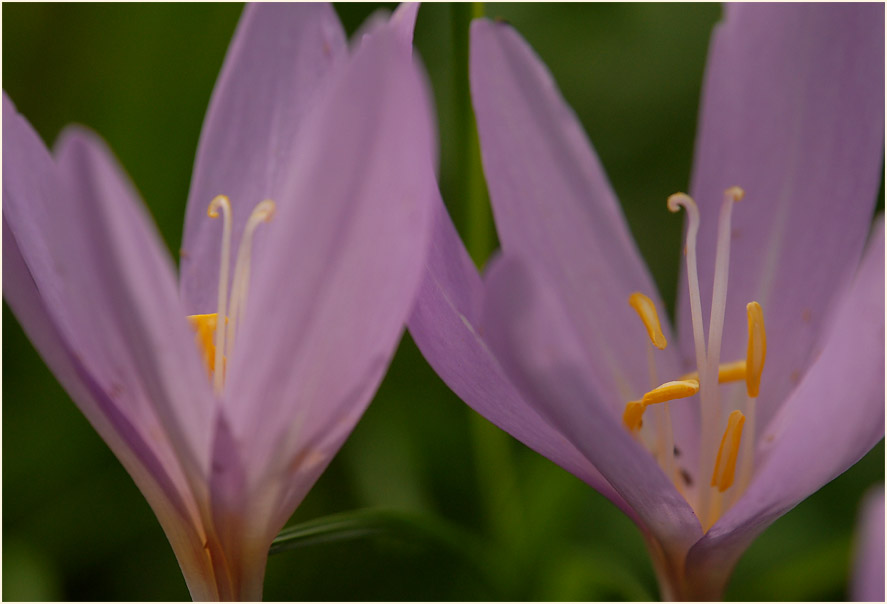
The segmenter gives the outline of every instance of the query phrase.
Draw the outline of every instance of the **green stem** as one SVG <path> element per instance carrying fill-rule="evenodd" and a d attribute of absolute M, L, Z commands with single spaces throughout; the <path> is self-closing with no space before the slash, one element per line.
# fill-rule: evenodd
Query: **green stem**
<path fill-rule="evenodd" d="M 469 90 L 469 31 L 471 19 L 484 16 L 483 3 L 452 4 L 455 91 L 456 95 L 457 141 L 461 195 L 463 206 L 463 231 L 467 250 L 480 270 L 498 245 L 483 171 L 479 142 Z M 521 543 L 524 533 L 521 529 L 523 517 L 516 473 L 512 457 L 512 442 L 510 437 L 477 414 L 472 414 L 469 421 L 476 462 L 478 486 L 490 529 L 496 540 L 510 551 L 522 554 Z"/>

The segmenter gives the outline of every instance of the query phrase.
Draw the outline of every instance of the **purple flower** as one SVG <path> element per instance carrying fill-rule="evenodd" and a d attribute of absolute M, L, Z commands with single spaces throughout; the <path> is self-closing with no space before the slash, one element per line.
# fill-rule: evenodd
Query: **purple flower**
<path fill-rule="evenodd" d="M 679 297 L 677 338 L 657 317 L 663 308 L 601 166 L 580 125 L 538 57 L 509 25 L 482 20 L 472 24 L 471 83 L 485 172 L 503 252 L 480 279 L 441 206 L 437 211 L 434 239 L 410 330 L 429 362 L 457 394 L 490 421 L 594 487 L 630 516 L 643 531 L 665 598 L 719 598 L 739 555 L 766 526 L 854 463 L 884 436 L 884 221 L 879 221 L 864 253 L 880 179 L 884 120 L 883 7 L 872 5 L 730 5 L 712 40 L 705 82 L 691 193 L 672 196 L 669 207 L 688 209 L 686 288 Z M 662 203 L 650 206 L 665 219 L 665 191 Z"/>
<path fill-rule="evenodd" d="M 863 499 L 857 531 L 855 536 L 856 544 L 854 555 L 854 573 L 852 578 L 850 598 L 854 601 L 866 601 L 883 602 L 885 598 L 885 511 L 884 486 L 880 485 L 871 489 Z"/>
<path fill-rule="evenodd" d="M 3 293 L 37 350 L 143 491 L 169 538 L 194 599 L 260 599 L 269 544 L 335 454 L 371 399 L 397 344 L 421 274 L 431 219 L 427 198 L 434 187 L 431 120 L 424 88 L 410 56 L 416 5 L 408 5 L 388 21 L 374 20 L 349 51 L 343 29 L 330 5 L 317 4 L 248 5 L 234 37 L 206 117 L 189 198 L 177 291 L 174 265 L 122 169 L 98 136 L 79 128 L 66 129 L 51 154 L 3 93 Z"/>

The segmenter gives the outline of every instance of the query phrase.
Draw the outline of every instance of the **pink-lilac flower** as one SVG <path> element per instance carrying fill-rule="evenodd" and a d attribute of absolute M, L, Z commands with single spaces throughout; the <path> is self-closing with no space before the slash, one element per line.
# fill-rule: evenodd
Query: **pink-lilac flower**
<path fill-rule="evenodd" d="M 634 520 L 644 534 L 665 598 L 718 598 L 737 560 L 751 541 L 773 521 L 858 460 L 884 436 L 884 233 L 879 219 L 865 251 L 881 174 L 884 116 L 883 7 L 875 5 L 730 5 L 711 42 L 690 193 L 670 197 L 669 208 L 688 210 L 686 288 L 678 298 L 678 338 L 657 318 L 663 307 L 600 164 L 579 123 L 541 61 L 510 25 L 481 20 L 471 26 L 471 83 L 484 166 L 502 249 L 480 279 L 440 203 L 425 277 L 409 327 L 425 356 L 451 388 L 481 415 L 596 488 Z M 665 218 L 665 191 L 662 203 L 650 207 Z"/>
<path fill-rule="evenodd" d="M 855 538 L 856 542 L 853 561 L 854 571 L 851 580 L 850 599 L 854 601 L 883 602 L 885 598 L 885 510 L 884 487 L 880 485 L 871 489 L 863 498 Z"/>
<path fill-rule="evenodd" d="M 3 99 L 3 247 L 4 295 L 37 350 L 145 495 L 169 538 L 194 600 L 260 599 L 269 544 L 333 457 L 369 402 L 396 347 L 420 277 L 430 229 L 429 191 L 434 188 L 431 119 L 425 91 L 410 54 L 415 4 L 368 25 L 351 48 L 330 4 L 267 4 L 246 7 L 211 100 L 196 159 L 181 253 L 181 292 L 177 291 L 174 265 L 122 168 L 98 136 L 78 127 L 64 131 L 51 155 L 5 93 Z"/>

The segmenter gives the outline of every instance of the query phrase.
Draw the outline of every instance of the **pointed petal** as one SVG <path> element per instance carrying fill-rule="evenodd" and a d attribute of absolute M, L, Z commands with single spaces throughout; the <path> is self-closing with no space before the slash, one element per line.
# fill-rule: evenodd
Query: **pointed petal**
<path fill-rule="evenodd" d="M 725 582 L 737 559 L 752 540 L 776 519 L 855 463 L 884 436 L 884 222 L 880 220 L 851 289 L 842 295 L 834 322 L 829 326 L 823 347 L 807 374 L 764 432 L 757 447 L 760 461 L 748 490 L 691 551 L 688 560 L 688 573 L 691 583 L 714 585 Z"/>
<path fill-rule="evenodd" d="M 339 422 L 352 427 L 375 390 L 399 339 L 418 283 L 429 236 L 431 195 L 435 186 L 429 150 L 430 114 L 422 102 L 417 73 L 395 32 L 386 30 L 365 40 L 353 58 L 334 74 L 304 125 L 277 216 L 263 228 L 269 251 L 262 264 L 253 263 L 253 284 L 238 342 L 230 361 L 231 372 L 224 401 L 251 472 L 255 475 L 262 467 L 286 467 L 296 441 L 311 442 L 320 432 Z"/>
<path fill-rule="evenodd" d="M 324 3 L 261 3 L 247 5 L 229 49 L 212 97 L 201 135 L 189 197 L 181 256 L 181 289 L 188 315 L 216 312 L 221 242 L 221 225 L 207 217 L 207 207 L 217 194 L 229 196 L 233 209 L 234 253 L 246 220 L 256 204 L 268 198 L 280 203 L 283 183 L 289 175 L 294 142 L 313 97 L 332 66 L 344 58 L 346 51 L 344 32 L 332 7 Z M 262 241 L 256 241 L 255 258 L 261 260 L 264 246 Z"/>
<path fill-rule="evenodd" d="M 391 18 L 391 22 L 402 38 L 408 45 L 412 45 L 413 38 L 419 7 L 419 2 L 402 2 L 395 11 Z"/>
<path fill-rule="evenodd" d="M 739 184 L 747 194 L 733 211 L 731 263 L 722 359 L 744 358 L 746 343 L 745 305 L 754 299 L 762 305 L 768 329 L 768 356 L 758 406 L 758 427 L 764 426 L 813 361 L 812 350 L 839 292 L 857 267 L 870 224 L 881 176 L 884 121 L 884 6 L 875 4 L 729 4 L 726 19 L 714 33 L 706 74 L 692 188 L 702 216 L 698 249 L 704 316 L 708 317 L 719 205 L 725 188 Z M 688 356 L 692 358 L 692 336 L 684 286 L 679 300 L 680 336 Z"/>
<path fill-rule="evenodd" d="M 628 507 L 591 464 L 559 433 L 528 404 L 507 377 L 479 332 L 480 316 L 484 287 L 475 267 L 462 244 L 439 195 L 435 202 L 434 229 L 424 275 L 408 325 L 413 338 L 429 363 L 453 391 L 476 411 L 523 443 L 585 481 L 627 511 Z"/>
<path fill-rule="evenodd" d="M 884 486 L 880 485 L 871 489 L 864 498 L 855 537 L 856 545 L 854 556 L 854 571 L 852 579 L 850 599 L 854 601 L 881 602 L 885 600 L 885 505 Z"/>
<path fill-rule="evenodd" d="M 70 353 L 109 406 L 96 412 L 80 406 L 94 424 L 99 421 L 97 413 L 104 414 L 128 440 L 141 439 L 171 475 L 181 472 L 175 452 L 183 452 L 193 467 L 199 466 L 199 430 L 185 435 L 186 423 L 198 421 L 200 412 L 208 412 L 211 401 L 191 392 L 176 398 L 185 387 L 184 373 L 189 365 L 186 359 L 180 367 L 165 364 L 177 362 L 175 353 L 163 355 L 177 337 L 155 344 L 155 340 L 180 323 L 182 347 L 200 372 L 183 316 L 175 314 L 171 323 L 159 325 L 155 334 L 144 334 L 148 324 L 169 322 L 163 312 L 177 305 L 172 270 L 158 237 L 150 230 L 130 189 L 110 165 L 93 155 L 80 156 L 71 144 L 61 167 L 57 167 L 36 134 L 3 94 L 3 217 L 10 241 L 21 258 L 22 273 L 13 286 L 19 288 L 32 284 L 58 334 L 51 338 L 70 348 Z M 19 319 L 36 327 L 40 322 L 38 308 L 30 303 L 19 305 Z M 39 346 L 50 364 L 62 356 L 47 352 L 53 345 Z M 71 163 L 80 157 L 83 172 L 71 178 Z M 42 328 L 33 327 L 28 330 L 38 341 L 47 336 Z M 6 297 L 23 295 L 6 287 Z M 175 405 L 182 400 L 189 400 L 189 406 Z M 208 451 L 203 451 L 203 462 L 208 461 Z"/>
<path fill-rule="evenodd" d="M 507 254 L 491 266 L 487 280 L 488 293 L 484 304 L 482 324 L 490 345 L 506 372 L 538 413 L 571 441 L 600 472 L 635 512 L 640 527 L 655 537 L 672 561 L 681 559 L 692 543 L 701 536 L 701 528 L 692 509 L 662 472 L 651 455 L 635 442 L 612 411 L 601 402 L 601 395 L 588 371 L 588 360 L 566 313 L 553 295 L 540 267 Z"/>
<path fill-rule="evenodd" d="M 609 182 L 576 116 L 562 98 L 550 73 L 522 38 L 509 25 L 476 19 L 471 25 L 471 86 L 485 173 L 500 239 L 506 253 L 519 252 L 541 264 L 596 367 L 601 369 L 601 387 L 614 395 L 622 389 L 645 389 L 648 384 L 645 337 L 626 335 L 645 333 L 627 300 L 635 290 L 648 295 L 663 309 L 655 287 L 637 251 Z M 677 369 L 662 367 L 669 374 Z"/>
<path fill-rule="evenodd" d="M 82 326 L 74 342 L 85 347 L 93 361 L 92 370 L 102 384 L 128 403 L 135 423 L 145 422 L 145 430 L 157 419 L 187 472 L 198 485 L 207 477 L 214 400 L 175 286 L 175 273 L 166 249 L 126 176 L 102 141 L 84 129 L 70 128 L 62 134 L 55 148 L 57 166 L 68 193 L 66 203 L 70 210 L 66 227 L 79 242 L 79 248 L 69 250 L 69 277 L 78 290 L 67 301 Z"/>

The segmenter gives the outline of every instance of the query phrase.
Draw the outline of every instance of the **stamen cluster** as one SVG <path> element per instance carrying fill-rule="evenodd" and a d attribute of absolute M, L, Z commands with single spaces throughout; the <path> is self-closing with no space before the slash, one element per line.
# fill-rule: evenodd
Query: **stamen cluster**
<path fill-rule="evenodd" d="M 729 261 L 729 243 L 732 206 L 745 195 L 738 186 L 725 191 L 719 219 L 713 291 L 707 343 L 702 322 L 701 300 L 696 262 L 696 240 L 700 220 L 698 208 L 694 200 L 681 192 L 668 198 L 668 207 L 673 213 L 685 208 L 689 219 L 685 251 L 697 370 L 672 381 L 658 385 L 653 349 L 664 349 L 667 345 L 654 303 L 642 293 L 631 294 L 628 302 L 644 323 L 651 342 L 648 354 L 651 388 L 640 400 L 628 401 L 622 421 L 633 436 L 647 446 L 642 433 L 644 415 L 647 408 L 654 405 L 654 445 L 649 446 L 666 475 L 686 497 L 692 482 L 685 468 L 676 469 L 674 441 L 668 402 L 700 394 L 701 426 L 698 477 L 711 476 L 710 483 L 697 485 L 695 500 L 688 498 L 706 531 L 721 515 L 724 505 L 723 494 L 732 487 L 741 448 L 741 463 L 738 484 L 731 495 L 730 505 L 736 501 L 748 486 L 754 466 L 755 409 L 766 352 L 766 336 L 761 305 L 754 301 L 747 305 L 749 338 L 746 359 L 720 364 L 720 351 L 726 302 Z M 720 433 L 721 411 L 718 384 L 742 380 L 746 382 L 747 399 L 744 413 L 738 409 L 730 412 L 719 446 L 716 439 Z M 743 430 L 747 422 L 748 426 L 744 439 Z"/>
<path fill-rule="evenodd" d="M 219 394 L 223 390 L 226 358 L 232 353 L 238 325 L 244 315 L 249 287 L 252 243 L 252 237 L 258 225 L 271 219 L 275 211 L 275 203 L 271 200 L 265 200 L 256 205 L 248 219 L 241 238 L 236 259 L 231 290 L 228 297 L 228 286 L 232 231 L 232 211 L 229 197 L 219 194 L 210 203 L 207 213 L 213 219 L 223 215 L 223 230 L 221 250 L 217 313 L 188 316 L 189 320 L 196 333 L 196 342 L 212 377 L 215 392 Z M 219 316 L 224 317 L 223 321 L 218 320 Z"/>

